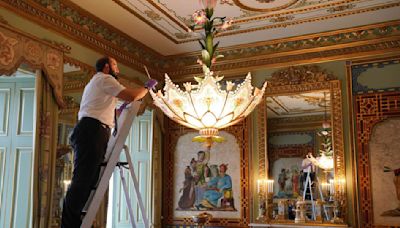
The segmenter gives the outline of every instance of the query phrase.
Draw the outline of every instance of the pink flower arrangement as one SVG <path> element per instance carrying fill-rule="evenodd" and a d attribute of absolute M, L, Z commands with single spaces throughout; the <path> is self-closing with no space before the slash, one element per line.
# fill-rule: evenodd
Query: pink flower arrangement
<path fill-rule="evenodd" d="M 194 23 L 197 25 L 203 25 L 206 21 L 207 19 L 206 14 L 204 10 L 199 10 L 195 11 L 195 12 L 192 17 L 193 17 Z"/>
<path fill-rule="evenodd" d="M 204 9 L 195 11 L 192 16 L 194 24 L 188 27 L 188 32 L 193 32 L 197 26 L 201 26 L 205 31 L 201 34 L 203 38 L 198 41 L 202 48 L 201 57 L 197 62 L 198 64 L 203 65 L 210 69 L 212 65 L 216 63 L 218 59 L 224 57 L 217 54 L 216 49 L 218 48 L 219 42 L 214 43 L 213 39 L 217 33 L 228 28 L 232 25 L 233 21 L 232 19 L 225 20 L 227 17 L 213 17 L 214 11 L 218 0 L 199 0 Z M 216 26 L 217 21 L 221 23 Z"/>

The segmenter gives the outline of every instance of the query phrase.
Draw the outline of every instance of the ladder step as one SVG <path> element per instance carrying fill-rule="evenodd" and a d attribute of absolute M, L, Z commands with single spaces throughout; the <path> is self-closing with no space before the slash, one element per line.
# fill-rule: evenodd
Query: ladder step
<path fill-rule="evenodd" d="M 128 163 L 129 162 L 117 162 L 116 166 L 119 167 L 129 168 Z"/>
<path fill-rule="evenodd" d="M 103 162 L 99 165 L 102 166 L 107 166 L 107 162 Z"/>

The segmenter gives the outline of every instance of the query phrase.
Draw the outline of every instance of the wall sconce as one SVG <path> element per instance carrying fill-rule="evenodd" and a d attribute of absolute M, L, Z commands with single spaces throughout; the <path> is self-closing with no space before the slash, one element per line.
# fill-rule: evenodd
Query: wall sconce
<path fill-rule="evenodd" d="M 257 219 L 259 221 L 265 221 L 271 218 L 272 218 L 273 200 L 273 188 L 274 180 L 264 179 L 258 179 L 257 182 L 257 191 L 259 198 L 259 215 Z M 268 216 L 266 218 L 266 212 L 268 212 Z"/>
<path fill-rule="evenodd" d="M 342 212 L 342 210 L 345 194 L 345 188 L 346 182 L 344 178 L 340 178 L 342 179 L 335 179 L 334 182 L 336 186 L 331 194 L 332 195 L 334 195 L 334 216 L 332 220 L 330 221 L 333 223 L 344 223 Z"/>

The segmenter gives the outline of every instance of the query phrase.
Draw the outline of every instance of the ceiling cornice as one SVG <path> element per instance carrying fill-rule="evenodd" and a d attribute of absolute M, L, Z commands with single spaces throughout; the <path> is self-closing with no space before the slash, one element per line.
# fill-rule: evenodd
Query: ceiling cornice
<path fill-rule="evenodd" d="M 388 22 L 326 32 L 282 39 L 228 47 L 226 48 L 220 48 L 219 53 L 225 56 L 223 59 L 215 64 L 214 71 L 223 71 L 226 76 L 257 69 L 264 67 L 277 67 L 291 65 L 311 63 L 365 57 L 371 55 L 379 55 L 388 54 L 388 52 L 400 52 L 400 20 Z M 196 63 L 199 53 L 195 52 L 181 55 L 169 56 L 163 65 L 157 67 L 166 71 L 173 78 L 178 80 L 190 78 L 201 73 L 201 69 Z"/>
<path fill-rule="evenodd" d="M 111 56 L 141 72 L 144 72 L 144 65 L 151 66 L 153 61 L 164 57 L 152 49 L 146 46 L 88 12 L 80 8 L 69 0 L 63 0 L 43 1 L 35 0 L 29 1 L 15 0 L 2 0 L 0 5 L 45 27 L 56 31 L 71 39 L 76 41 L 103 53 Z M 149 67 L 151 73 L 157 73 L 153 67 Z"/>
<path fill-rule="evenodd" d="M 382 55 L 391 52 L 400 52 L 400 20 L 314 34 L 228 47 L 219 49 L 219 53 L 227 57 L 215 65 L 214 71 L 224 71 L 225 76 L 234 76 L 240 73 L 265 67 L 275 67 L 300 64 L 365 57 L 371 55 Z M 88 47 L 111 56 L 123 63 L 139 71 L 144 73 L 144 64 L 148 66 L 151 74 L 157 77 L 166 72 L 175 80 L 183 80 L 202 73 L 201 68 L 195 63 L 201 52 L 196 52 L 179 55 L 164 56 L 127 35 L 69 1 L 65 0 L 44 1 L 34 0 L 30 1 L 14 0 L 2 0 L 0 5 L 45 27 L 51 29 Z"/>

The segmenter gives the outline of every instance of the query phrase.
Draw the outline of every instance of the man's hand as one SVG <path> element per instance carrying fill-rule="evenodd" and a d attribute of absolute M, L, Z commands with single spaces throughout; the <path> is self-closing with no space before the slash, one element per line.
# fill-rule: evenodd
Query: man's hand
<path fill-rule="evenodd" d="M 154 90 L 157 84 L 158 84 L 157 80 L 153 79 L 149 79 L 144 85 L 144 87 L 150 90 L 150 89 L 153 90 Z"/>

